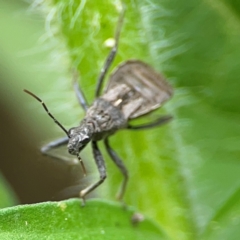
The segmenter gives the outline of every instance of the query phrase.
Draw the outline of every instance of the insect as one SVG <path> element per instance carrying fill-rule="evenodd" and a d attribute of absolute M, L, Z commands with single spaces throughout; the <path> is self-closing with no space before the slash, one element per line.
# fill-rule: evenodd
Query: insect
<path fill-rule="evenodd" d="M 143 62 L 138 60 L 129 60 L 119 65 L 113 73 L 109 76 L 109 81 L 104 92 L 100 95 L 102 89 L 103 81 L 114 59 L 118 48 L 118 44 L 124 16 L 124 10 L 119 18 L 115 36 L 115 44 L 111 50 L 107 58 L 97 81 L 95 96 L 96 98 L 93 103 L 89 106 L 85 97 L 77 82 L 77 77 L 75 72 L 74 77 L 74 88 L 79 102 L 86 114 L 79 126 L 74 127 L 67 131 L 57 119 L 51 114 L 43 101 L 33 93 L 27 90 L 23 90 L 43 104 L 42 105 L 47 113 L 62 130 L 66 133 L 66 137 L 61 138 L 49 143 L 41 149 L 42 153 L 49 154 L 50 150 L 67 144 L 68 152 L 73 155 L 77 156 L 82 166 L 84 173 L 87 173 L 79 154 L 86 145 L 91 142 L 94 159 L 98 169 L 100 176 L 99 180 L 80 191 L 80 197 L 84 200 L 85 196 L 103 183 L 106 178 L 106 169 L 104 160 L 98 145 L 98 141 L 103 140 L 107 151 L 111 158 L 123 175 L 123 181 L 119 192 L 117 198 L 122 201 L 129 177 L 127 169 L 121 159 L 111 147 L 109 141 L 109 137 L 117 131 L 121 129 L 141 130 L 150 128 L 164 124 L 171 120 L 172 116 L 163 116 L 159 117 L 153 121 L 148 123 L 136 126 L 130 124 L 130 120 L 140 117 L 158 108 L 173 95 L 172 87 L 166 82 L 162 76 L 154 71 L 150 66 Z"/>

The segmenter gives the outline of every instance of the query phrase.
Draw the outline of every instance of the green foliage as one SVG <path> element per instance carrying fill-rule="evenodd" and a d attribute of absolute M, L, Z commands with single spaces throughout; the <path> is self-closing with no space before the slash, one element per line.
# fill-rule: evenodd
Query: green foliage
<path fill-rule="evenodd" d="M 9 185 L 5 180 L 1 174 L 0 175 L 0 208 L 10 207 L 16 205 L 17 203 L 17 199 L 15 195 L 11 189 Z"/>
<path fill-rule="evenodd" d="M 164 74 L 175 87 L 175 96 L 166 106 L 164 110 L 169 114 L 174 115 L 174 119 L 168 126 L 143 132 L 121 132 L 112 138 L 113 145 L 128 167 L 131 176 L 126 195 L 126 201 L 155 220 L 167 234 L 168 238 L 180 240 L 195 239 L 214 240 L 239 239 L 240 206 L 239 197 L 240 180 L 239 176 L 240 168 L 240 129 L 239 124 L 240 96 L 239 92 L 240 86 L 240 52 L 239 5 L 234 1 L 187 1 L 151 0 L 149 1 L 126 1 L 127 8 L 124 27 L 121 37 L 118 55 L 114 63 L 114 67 L 121 61 L 131 58 L 141 59 L 153 65 L 156 69 Z M 81 76 L 80 83 L 87 97 L 92 100 L 97 76 L 109 51 L 104 44 L 105 40 L 114 36 L 114 31 L 119 14 L 119 1 L 105 1 L 101 5 L 93 1 L 61 0 L 52 0 L 49 4 L 47 26 L 55 26 L 58 32 L 51 32 L 51 36 L 64 41 L 70 67 L 77 67 Z M 71 205 L 72 201 L 65 203 L 71 206 L 67 218 L 73 219 L 64 237 L 78 234 L 80 216 L 89 227 L 82 228 L 84 233 L 91 234 L 97 220 L 101 227 L 101 220 L 107 227 L 105 212 L 101 212 L 102 208 L 112 216 L 124 215 L 126 213 L 111 205 L 92 201 L 87 207 L 88 214 L 82 216 L 85 210 L 80 213 L 77 202 Z M 9 216 L 12 221 L 15 216 L 8 213 L 26 210 L 31 215 L 37 229 L 37 221 L 40 216 L 51 217 L 54 210 L 54 216 L 68 213 L 59 210 L 55 203 L 51 204 L 27 206 L 0 212 L 3 218 Z M 121 180 L 121 176 L 113 165 L 108 164 L 108 179 L 99 189 L 103 198 L 112 199 Z M 123 236 L 114 225 L 110 225 L 109 236 Z M 58 219 L 59 225 L 50 229 L 60 232 L 65 221 Z M 135 234 L 133 228 L 128 226 L 126 231 Z M 31 237 L 35 239 L 34 228 Z M 15 230 L 21 232 L 17 224 Z"/>
<path fill-rule="evenodd" d="M 87 205 L 82 208 L 79 199 L 57 202 L 47 202 L 39 204 L 18 206 L 13 208 L 6 208 L 0 212 L 0 237 L 2 240 L 15 239 L 55 239 L 59 240 L 64 239 L 100 239 L 120 239 L 167 239 L 159 229 L 152 223 L 146 219 L 141 222 L 133 224 L 131 220 L 134 213 L 133 209 L 124 209 L 124 207 L 119 204 L 111 204 L 106 202 L 94 201 L 88 201 Z"/>

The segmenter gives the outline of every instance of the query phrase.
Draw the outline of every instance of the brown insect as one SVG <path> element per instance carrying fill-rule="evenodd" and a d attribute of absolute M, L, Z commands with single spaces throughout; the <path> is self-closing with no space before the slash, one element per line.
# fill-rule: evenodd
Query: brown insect
<path fill-rule="evenodd" d="M 96 98 L 92 105 L 89 106 L 83 93 L 79 87 L 75 76 L 74 88 L 79 102 L 86 114 L 79 126 L 66 130 L 62 125 L 49 111 L 47 107 L 42 100 L 28 90 L 23 90 L 41 102 L 45 110 L 49 115 L 62 129 L 66 133 L 67 137 L 62 138 L 49 143 L 41 149 L 42 153 L 48 154 L 51 149 L 67 144 L 68 152 L 73 155 L 77 156 L 81 163 L 84 173 L 86 173 L 83 163 L 79 155 L 80 152 L 90 141 L 92 145 L 93 155 L 100 174 L 100 179 L 87 187 L 80 192 L 80 197 L 84 199 L 85 196 L 100 185 L 106 178 L 106 169 L 104 160 L 98 146 L 98 141 L 103 140 L 108 153 L 114 162 L 122 173 L 124 178 L 118 196 L 118 200 L 122 199 L 125 191 L 128 179 L 128 172 L 124 164 L 109 144 L 109 137 L 117 131 L 121 129 L 134 129 L 132 130 L 146 129 L 161 125 L 171 120 L 172 116 L 162 116 L 151 122 L 142 125 L 134 126 L 129 123 L 130 120 L 140 117 L 158 108 L 172 96 L 173 92 L 171 87 L 160 74 L 156 73 L 150 66 L 143 62 L 138 60 L 129 60 L 119 65 L 110 77 L 106 88 L 102 95 L 100 95 L 104 79 L 108 70 L 116 55 L 120 33 L 124 16 L 124 10 L 119 19 L 115 37 L 115 44 L 106 60 L 99 77 L 97 83 L 95 96 Z"/>

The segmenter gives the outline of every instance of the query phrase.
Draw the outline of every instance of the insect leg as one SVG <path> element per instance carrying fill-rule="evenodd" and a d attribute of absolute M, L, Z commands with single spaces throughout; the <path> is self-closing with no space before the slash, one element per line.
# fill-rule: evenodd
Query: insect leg
<path fill-rule="evenodd" d="M 158 126 L 160 126 L 170 121 L 173 117 L 169 115 L 165 116 L 162 116 L 156 119 L 155 121 L 148 123 L 136 126 L 131 126 L 133 125 L 128 124 L 127 129 L 136 130 L 147 129 L 152 128 Z"/>
<path fill-rule="evenodd" d="M 96 183 L 92 184 L 84 189 L 80 192 L 80 197 L 84 199 L 85 196 L 100 185 L 101 184 L 102 184 L 104 180 L 105 180 L 107 176 L 106 173 L 106 169 L 104 160 L 101 153 L 99 149 L 96 141 L 92 141 L 92 146 L 94 158 L 100 174 L 100 178 Z"/>
<path fill-rule="evenodd" d="M 123 175 L 124 177 L 123 182 L 120 189 L 119 193 L 117 194 L 117 198 L 118 200 L 122 200 L 123 196 L 125 192 L 129 176 L 128 175 L 128 171 L 123 162 L 118 156 L 115 152 L 111 147 L 109 144 L 108 138 L 107 137 L 104 141 L 106 149 L 108 153 Z"/>
<path fill-rule="evenodd" d="M 57 148 L 63 145 L 67 144 L 67 143 L 69 139 L 68 137 L 62 137 L 64 138 L 57 139 L 49 143 L 41 148 L 41 152 L 46 155 L 53 157 L 55 157 L 52 153 L 51 155 L 49 151 L 55 148 Z"/>
<path fill-rule="evenodd" d="M 103 81 L 107 72 L 113 61 L 117 52 L 119 39 L 122 27 L 124 16 L 125 11 L 125 7 L 123 4 L 122 9 L 121 14 L 120 14 L 116 30 L 115 35 L 115 41 L 114 45 L 105 61 L 104 65 L 101 70 L 100 74 L 98 78 L 97 83 L 95 94 L 95 97 L 99 97 L 102 86 Z"/>
<path fill-rule="evenodd" d="M 81 87 L 80 89 L 77 79 L 78 81 L 78 75 L 77 71 L 74 70 L 73 75 L 73 84 L 74 90 L 76 94 L 78 100 L 80 104 L 85 111 L 87 111 L 88 107 L 88 104 L 83 92 L 82 93 Z"/>

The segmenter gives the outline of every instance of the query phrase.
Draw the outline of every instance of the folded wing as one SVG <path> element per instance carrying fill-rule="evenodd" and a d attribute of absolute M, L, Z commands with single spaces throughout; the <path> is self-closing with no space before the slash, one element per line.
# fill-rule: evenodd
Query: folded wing
<path fill-rule="evenodd" d="M 110 77 L 110 79 L 102 97 L 104 99 L 111 102 L 112 104 L 120 109 L 124 115 L 126 119 L 132 119 L 143 115 L 147 113 L 160 107 L 166 101 L 172 96 L 173 92 L 172 88 L 165 80 L 161 75 L 157 73 L 147 64 L 137 60 L 130 60 L 120 65 L 113 73 Z"/>

